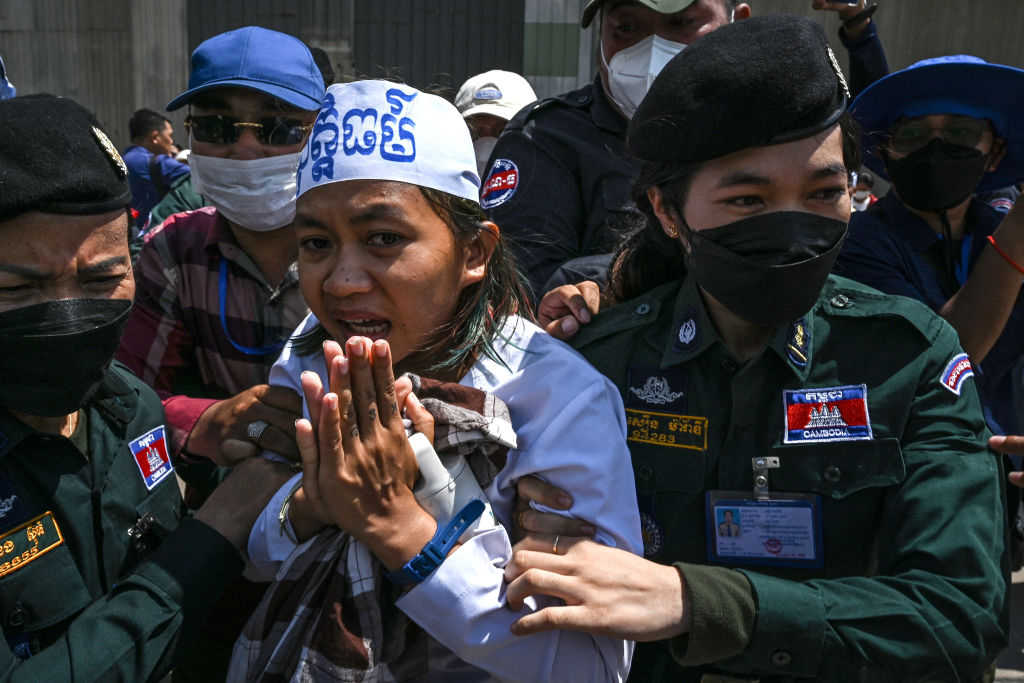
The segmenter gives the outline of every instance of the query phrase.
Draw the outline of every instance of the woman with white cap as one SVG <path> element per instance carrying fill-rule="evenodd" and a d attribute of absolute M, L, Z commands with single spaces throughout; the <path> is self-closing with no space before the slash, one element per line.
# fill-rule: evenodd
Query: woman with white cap
<path fill-rule="evenodd" d="M 286 499 L 299 480 L 282 489 L 254 530 L 249 549 L 257 562 L 272 569 L 295 549 L 296 541 L 331 523 L 367 548 L 388 573 L 379 600 L 398 595 L 396 606 L 430 636 L 425 652 L 407 644 L 415 638 L 376 639 L 355 657 L 335 657 L 329 677 L 356 670 L 404 679 L 412 667 L 428 680 L 613 680 L 625 678 L 632 646 L 624 639 L 557 632 L 525 641 L 510 634 L 515 614 L 504 607 L 503 568 L 510 559 L 509 539 L 503 527 L 478 528 L 453 550 L 450 542 L 466 531 L 458 514 L 447 527 L 419 505 L 411 488 L 417 465 L 398 414 L 406 391 L 396 390 L 392 374 L 408 371 L 485 390 L 507 404 L 516 439 L 507 461 L 484 491 L 499 521 L 510 528 L 515 481 L 530 472 L 576 492 L 569 513 L 590 523 L 601 541 L 634 553 L 639 547 L 639 526 L 625 441 L 624 414 L 615 388 L 573 351 L 516 314 L 526 302 L 495 225 L 487 221 L 478 203 L 479 183 L 470 136 L 456 109 L 441 99 L 393 82 L 364 81 L 330 87 L 300 162 L 295 227 L 299 243 L 298 280 L 311 312 L 273 369 L 270 380 L 305 393 L 307 419 L 296 424 L 305 473 L 292 501 Z M 284 665 L 263 653 L 252 625 L 236 647 L 234 676 L 259 676 L 268 665 L 277 673 L 298 675 L 314 664 Z M 422 409 L 414 397 L 405 402 L 408 416 L 420 424 Z M 351 616 L 352 605 L 316 605 L 329 613 L 336 608 Z M 388 592 L 392 583 L 406 593 Z"/>

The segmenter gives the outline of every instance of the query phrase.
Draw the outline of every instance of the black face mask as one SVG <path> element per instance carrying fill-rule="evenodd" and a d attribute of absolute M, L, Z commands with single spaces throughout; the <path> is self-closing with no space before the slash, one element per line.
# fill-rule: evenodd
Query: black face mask
<path fill-rule="evenodd" d="M 882 155 L 897 195 L 907 206 L 924 211 L 941 211 L 958 205 L 967 199 L 975 190 L 985 174 L 991 157 L 974 148 L 950 144 L 936 137 L 921 148 L 900 159 L 892 159 L 883 148 Z"/>
<path fill-rule="evenodd" d="M 722 226 L 697 232 L 685 229 L 691 246 L 687 264 L 700 286 L 726 308 L 748 322 L 768 326 L 787 324 L 800 318 L 813 306 L 837 257 L 847 230 L 846 222 L 810 213 L 783 211 L 757 215 Z"/>
<path fill-rule="evenodd" d="M 85 404 L 98 384 L 117 347 L 133 302 L 123 299 L 62 299 L 0 313 L 0 406 L 33 415 L 56 417 L 74 413 Z"/>

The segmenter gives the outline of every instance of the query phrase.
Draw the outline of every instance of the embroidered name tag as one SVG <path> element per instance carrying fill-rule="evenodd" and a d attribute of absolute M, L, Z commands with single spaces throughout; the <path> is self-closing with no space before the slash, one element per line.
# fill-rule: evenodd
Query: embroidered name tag
<path fill-rule="evenodd" d="M 708 421 L 706 417 L 690 416 L 626 408 L 627 441 L 683 448 L 703 451 L 707 449 L 707 429 Z"/>
<path fill-rule="evenodd" d="M 859 440 L 872 440 L 873 436 L 868 413 L 866 384 L 784 391 L 785 428 L 784 443 L 825 442 Z"/>
<path fill-rule="evenodd" d="M 974 375 L 971 363 L 967 354 L 963 353 L 957 355 L 949 362 L 941 375 L 941 382 L 943 387 L 958 396 L 961 395 L 962 386 L 965 380 Z"/>
<path fill-rule="evenodd" d="M 0 576 L 3 576 L 30 563 L 65 542 L 51 511 L 47 511 L 42 515 L 0 536 Z"/>
<path fill-rule="evenodd" d="M 152 490 L 157 484 L 174 471 L 167 449 L 164 426 L 162 425 L 131 441 L 129 445 L 144 481 L 148 490 Z"/>

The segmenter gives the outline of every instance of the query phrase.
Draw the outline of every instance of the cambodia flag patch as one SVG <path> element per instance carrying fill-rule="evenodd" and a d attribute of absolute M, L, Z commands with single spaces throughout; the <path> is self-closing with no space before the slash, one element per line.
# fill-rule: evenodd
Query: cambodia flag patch
<path fill-rule="evenodd" d="M 515 163 L 510 160 L 498 158 L 494 161 L 487 178 L 483 184 L 481 192 L 481 206 L 485 209 L 490 209 L 500 205 L 512 197 L 519 185 L 519 170 Z"/>
<path fill-rule="evenodd" d="M 131 441 L 129 445 L 144 481 L 148 490 L 152 490 L 157 484 L 174 471 L 167 449 L 164 426 L 162 425 Z"/>
<path fill-rule="evenodd" d="M 958 396 L 961 395 L 962 386 L 965 380 L 974 375 L 971 363 L 967 354 L 962 353 L 955 356 L 947 365 L 941 375 L 941 382 L 943 387 Z"/>
<path fill-rule="evenodd" d="M 784 390 L 785 430 L 784 443 L 799 443 L 868 440 L 873 439 L 868 410 L 866 384 L 792 390 Z"/>

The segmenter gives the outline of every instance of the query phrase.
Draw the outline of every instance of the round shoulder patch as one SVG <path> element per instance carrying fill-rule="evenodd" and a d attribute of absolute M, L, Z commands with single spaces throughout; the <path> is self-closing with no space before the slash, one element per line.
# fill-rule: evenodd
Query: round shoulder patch
<path fill-rule="evenodd" d="M 519 175 L 517 166 L 512 160 L 500 158 L 493 162 L 486 180 L 483 184 L 481 192 L 481 206 L 485 209 L 491 209 L 502 204 L 513 196 L 519 183 Z"/>

